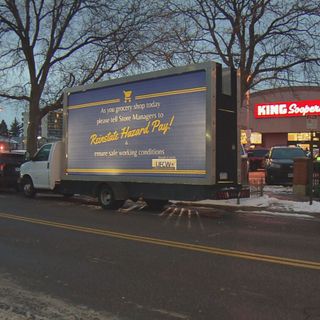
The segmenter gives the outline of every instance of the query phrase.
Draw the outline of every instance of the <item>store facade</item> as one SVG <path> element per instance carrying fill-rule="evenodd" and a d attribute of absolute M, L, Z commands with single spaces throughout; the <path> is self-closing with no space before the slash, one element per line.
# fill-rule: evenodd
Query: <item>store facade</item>
<path fill-rule="evenodd" d="M 300 86 L 296 87 L 292 87 L 264 90 L 247 95 L 240 112 L 241 142 L 247 147 L 262 147 L 269 148 L 276 145 L 296 145 L 300 146 L 304 149 L 310 149 L 311 141 L 314 148 L 319 148 L 320 120 L 320 87 L 315 87 Z"/>

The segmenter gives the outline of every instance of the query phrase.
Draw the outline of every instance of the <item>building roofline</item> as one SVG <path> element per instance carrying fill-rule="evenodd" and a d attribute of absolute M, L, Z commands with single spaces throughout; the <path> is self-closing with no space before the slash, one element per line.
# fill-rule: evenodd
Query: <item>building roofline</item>
<path fill-rule="evenodd" d="M 271 88 L 257 91 L 250 93 L 250 96 L 258 96 L 264 94 L 273 93 L 290 92 L 295 92 L 304 90 L 309 91 L 319 91 L 320 93 L 320 87 L 318 86 L 291 86 L 293 87 L 289 87 Z"/>

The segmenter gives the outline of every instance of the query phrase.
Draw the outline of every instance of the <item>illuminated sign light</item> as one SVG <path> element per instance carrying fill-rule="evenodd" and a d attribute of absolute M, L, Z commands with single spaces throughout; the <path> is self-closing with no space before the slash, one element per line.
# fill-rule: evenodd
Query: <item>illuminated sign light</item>
<path fill-rule="evenodd" d="M 268 118 L 291 117 L 300 117 L 310 115 L 320 115 L 320 100 L 306 100 L 302 101 L 280 102 L 269 103 L 265 103 L 255 104 L 254 108 L 254 112 L 255 118 Z"/>
<path fill-rule="evenodd" d="M 177 160 L 175 159 L 152 159 L 152 167 L 158 169 L 170 169 L 177 170 Z"/>

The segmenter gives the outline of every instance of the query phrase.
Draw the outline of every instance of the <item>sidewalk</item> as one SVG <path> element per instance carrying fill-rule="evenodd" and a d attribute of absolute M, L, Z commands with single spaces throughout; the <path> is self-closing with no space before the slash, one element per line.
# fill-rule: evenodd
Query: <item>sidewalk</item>
<path fill-rule="evenodd" d="M 276 186 L 266 186 L 263 188 L 262 197 L 257 193 L 252 195 L 250 198 L 244 198 L 240 199 L 240 204 L 237 204 L 237 199 L 221 200 L 206 200 L 195 202 L 181 202 L 195 207 L 218 208 L 225 210 L 240 211 L 247 211 L 261 213 L 277 214 L 282 215 L 297 215 L 301 217 L 320 217 L 320 203 L 319 199 L 313 199 L 311 206 L 309 197 L 300 197 L 293 194 L 292 187 Z"/>

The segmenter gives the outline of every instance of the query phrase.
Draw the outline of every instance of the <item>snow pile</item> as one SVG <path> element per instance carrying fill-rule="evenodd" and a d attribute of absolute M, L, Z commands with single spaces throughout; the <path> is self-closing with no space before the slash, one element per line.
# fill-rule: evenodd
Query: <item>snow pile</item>
<path fill-rule="evenodd" d="M 263 209 L 268 209 L 272 211 L 290 212 L 303 213 L 320 213 L 320 201 L 313 201 L 311 206 L 309 201 L 294 201 L 282 199 L 287 195 L 293 196 L 292 187 L 274 186 L 266 186 L 264 189 L 264 195 L 260 197 L 244 198 L 240 198 L 240 204 L 237 204 L 237 199 L 221 200 L 207 200 L 199 201 L 200 204 L 223 206 L 230 206 L 235 208 L 248 207 Z M 281 199 L 276 197 L 281 195 Z"/>
<path fill-rule="evenodd" d="M 279 186 L 275 185 L 273 186 L 265 185 L 263 188 L 264 193 L 265 192 L 268 192 L 273 194 L 286 195 L 292 195 L 293 193 L 293 188 L 290 186 Z"/>

